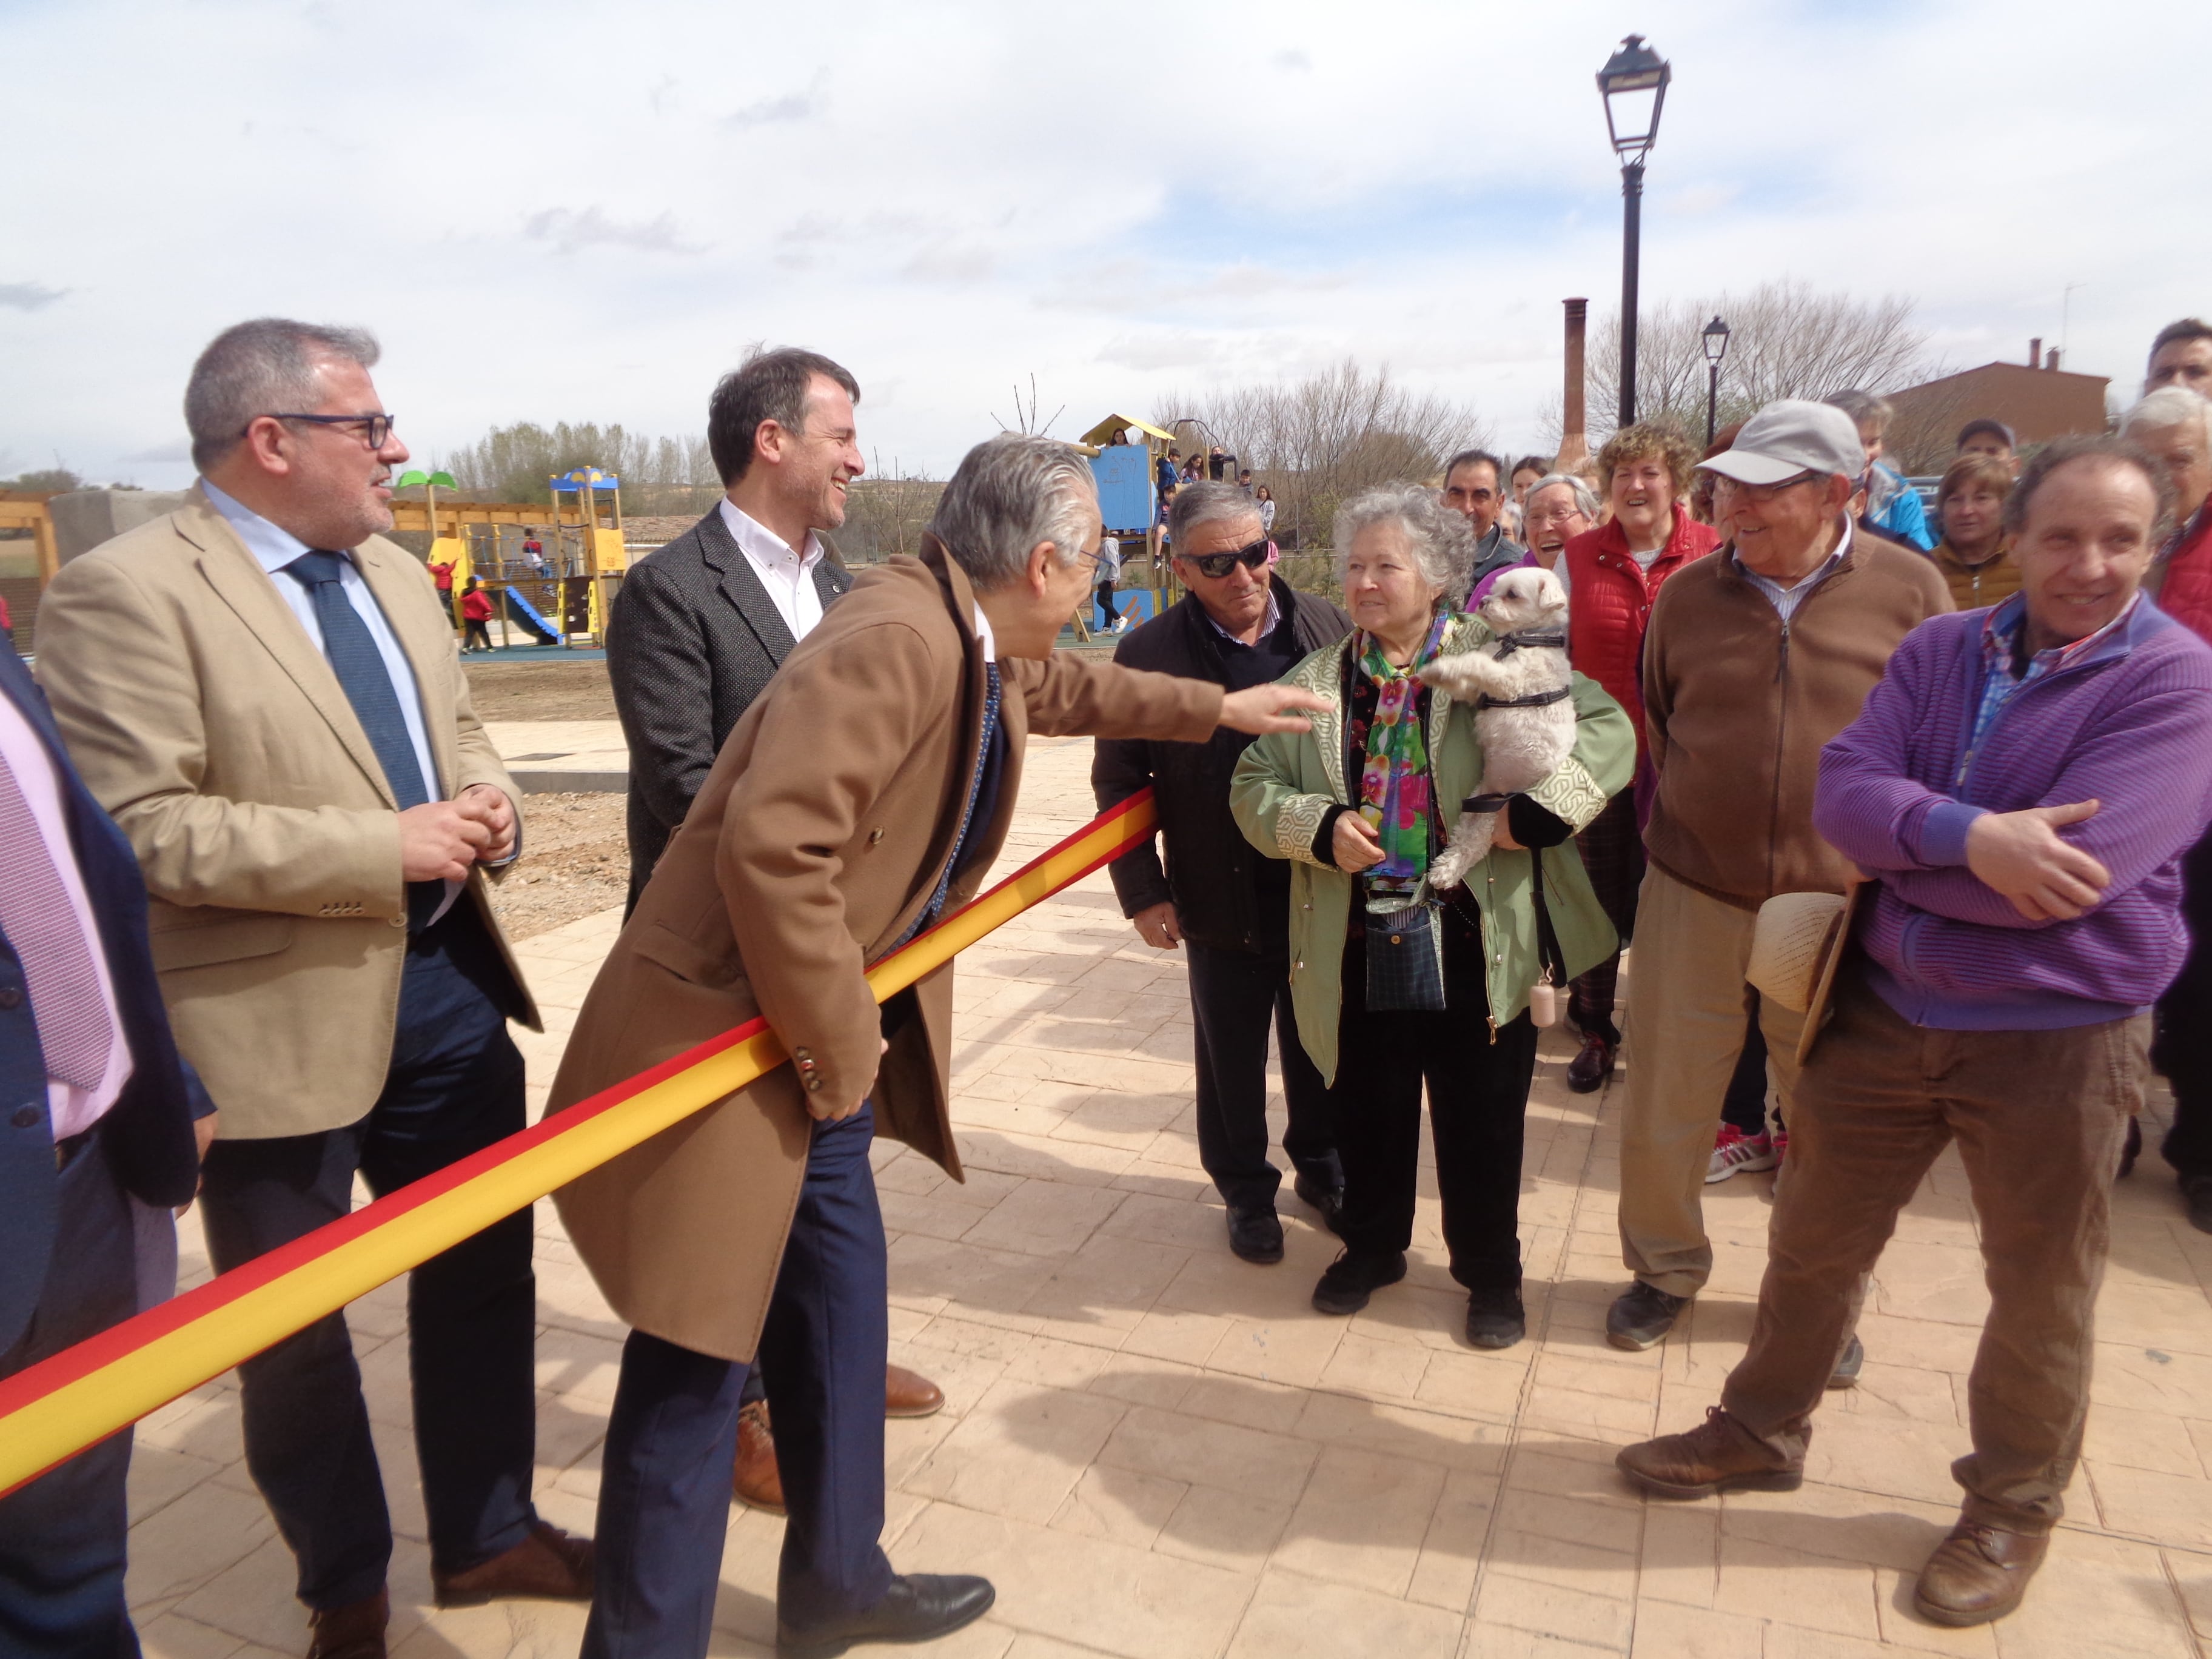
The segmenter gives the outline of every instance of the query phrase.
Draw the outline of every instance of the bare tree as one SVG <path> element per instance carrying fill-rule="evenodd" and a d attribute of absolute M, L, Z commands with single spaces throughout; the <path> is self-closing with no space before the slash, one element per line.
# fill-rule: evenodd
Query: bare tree
<path fill-rule="evenodd" d="M 922 532 L 933 514 L 945 484 L 905 469 L 896 457 L 887 472 L 878 455 L 872 455 L 869 472 L 851 483 L 848 492 L 846 520 L 835 538 L 840 553 L 848 563 L 876 563 L 895 555 L 918 553 Z"/>
<path fill-rule="evenodd" d="M 1387 364 L 1370 372 L 1348 357 L 1339 364 L 1296 381 L 1218 389 L 1198 396 L 1175 394 L 1164 398 L 1153 423 L 1166 428 L 1192 422 L 1252 468 L 1256 483 L 1268 484 L 1277 503 L 1276 535 L 1287 546 L 1325 544 L 1337 502 L 1372 483 L 1430 478 L 1455 448 L 1489 441 L 1488 431 L 1469 406 L 1437 395 L 1413 393 L 1394 381 Z"/>
<path fill-rule="evenodd" d="M 496 428 L 437 463 L 453 474 L 465 495 L 478 499 L 533 501 L 545 498 L 549 479 L 580 466 L 592 466 L 621 478 L 625 511 L 643 514 L 705 510 L 721 489 L 704 437 L 646 437 L 614 424 L 557 422 L 550 428 L 526 422 Z"/>
<path fill-rule="evenodd" d="M 1913 301 L 1899 295 L 1863 301 L 1847 295 L 1817 293 L 1799 281 L 1764 283 L 1745 295 L 1726 293 L 1663 303 L 1639 313 L 1636 401 L 1640 419 L 1671 421 L 1690 434 L 1703 437 L 1708 379 L 1701 332 L 1711 317 L 1723 317 L 1732 331 L 1717 401 L 1718 425 L 1741 420 L 1767 403 L 1784 398 L 1821 398 L 1848 388 L 1889 392 L 1945 372 L 1929 353 L 1927 332 L 1913 322 Z M 1589 404 L 1593 446 L 1611 434 L 1619 404 L 1620 319 L 1617 312 L 1597 320 L 1589 350 Z"/>
<path fill-rule="evenodd" d="M 1065 411 L 1065 404 L 1056 410 L 1054 416 L 1038 423 L 1039 402 L 1034 373 L 1030 375 L 1029 395 L 1025 404 L 1018 382 L 1013 386 L 1013 394 L 1016 419 L 1012 424 L 994 414 L 993 417 L 1002 431 L 1013 431 L 1030 435 L 1046 435 L 1053 425 Z"/>

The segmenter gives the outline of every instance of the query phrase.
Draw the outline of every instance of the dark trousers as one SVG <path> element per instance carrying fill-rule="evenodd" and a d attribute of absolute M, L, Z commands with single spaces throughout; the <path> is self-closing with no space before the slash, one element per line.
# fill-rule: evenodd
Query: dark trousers
<path fill-rule="evenodd" d="M 2184 859 L 2183 912 L 2192 942 L 2179 976 L 2156 1005 L 2156 1033 L 2151 1053 L 2153 1065 L 2169 1082 L 2173 1099 L 2173 1121 L 2162 1147 L 2163 1157 L 2184 1180 L 2212 1174 L 2212 834 L 2208 834 Z"/>
<path fill-rule="evenodd" d="M 0 1500 L 0 1653 L 25 1659 L 134 1659 L 141 1650 L 125 1605 L 125 1573 L 128 1517 L 125 1488 L 132 1437 L 126 1428 Z M 36 1309 L 24 1334 L 0 1358 L 0 1376 L 10 1376 L 129 1317 L 137 1311 L 133 1221 L 96 1133 L 60 1172 L 54 1246 Z"/>
<path fill-rule="evenodd" d="M 368 1116 L 343 1128 L 263 1140 L 216 1140 L 206 1162 L 203 1195 L 205 1232 L 215 1267 L 226 1272 L 349 1212 L 356 1171 L 380 1197 L 440 1170 L 525 1127 L 524 1063 L 505 1026 L 506 969 L 466 897 L 409 945 L 393 1053 L 383 1091 Z M 531 1212 L 526 1208 L 424 1263 L 409 1279 L 408 1321 L 416 1442 L 434 1566 L 452 1572 L 474 1566 L 522 1541 L 535 1517 L 530 1500 L 534 1456 L 534 1287 Z M 344 1316 L 334 1313 L 240 1365 L 246 1464 L 298 1560 L 298 1596 L 312 1609 L 331 1609 L 374 1595 L 384 1584 L 392 1545 L 389 1515 Z"/>
<path fill-rule="evenodd" d="M 1769 1092 L 1767 1070 L 1768 1051 L 1757 1007 L 1757 993 L 1751 993 L 1752 1010 L 1748 1018 L 1744 1044 L 1722 1103 L 1721 1119 L 1747 1135 L 1754 1137 L 1767 1132 L 1766 1098 Z"/>
<path fill-rule="evenodd" d="M 1332 1189 L 1342 1182 L 1328 1089 L 1300 1042 L 1291 1003 L 1287 947 L 1254 952 L 1219 949 L 1186 940 L 1195 1050 L 1197 1131 L 1201 1164 L 1226 1202 L 1234 1208 L 1272 1208 L 1282 1176 L 1269 1158 L 1266 1065 L 1270 1025 L 1275 1033 L 1288 1115 L 1283 1150 L 1297 1171 Z"/>
<path fill-rule="evenodd" d="M 869 1157 L 873 1114 L 866 1107 L 852 1119 L 816 1124 L 802 1189 L 757 1358 L 774 1401 L 776 1454 L 788 1515 L 778 1578 L 779 1619 L 799 1631 L 882 1599 L 893 1575 L 879 1541 L 884 1520 L 884 1374 L 888 1342 L 886 1243 Z M 582 1647 L 583 1659 L 697 1659 L 707 1652 L 726 1526 L 740 1402 L 750 1368 L 634 1331 L 626 1345 L 603 1459 L 597 1526 L 597 1591 Z"/>
<path fill-rule="evenodd" d="M 1623 789 L 1580 834 L 1576 841 L 1584 867 L 1599 902 L 1625 946 L 1633 939 L 1638 894 L 1645 867 L 1644 848 L 1637 817 L 1633 790 Z M 1620 1036 L 1613 1019 L 1621 952 L 1618 950 L 1571 982 L 1568 1013 L 1580 1030 L 1617 1043 Z"/>
<path fill-rule="evenodd" d="M 1426 1085 L 1444 1235 L 1453 1278 L 1471 1289 L 1516 1288 L 1522 1278 L 1517 1224 L 1525 1112 L 1539 1035 L 1525 1013 L 1491 1034 L 1479 938 L 1470 945 L 1454 912 L 1445 913 L 1445 1010 L 1440 1012 L 1370 1012 L 1366 1006 L 1364 940 L 1355 937 L 1346 949 L 1337 1076 L 1329 1095 L 1340 1129 L 1339 1149 L 1345 1174 L 1345 1201 L 1339 1232 L 1351 1254 L 1384 1255 L 1406 1249 L 1412 1241 L 1416 1202 L 1423 1085 Z"/>
<path fill-rule="evenodd" d="M 1094 599 L 1099 614 L 1101 629 L 1111 628 L 1117 619 L 1118 612 L 1115 603 L 1115 584 L 1109 580 L 1098 583 L 1094 591 Z"/>
<path fill-rule="evenodd" d="M 465 648 L 479 648 L 489 651 L 491 647 L 487 622 L 471 619 L 465 623 Z"/>

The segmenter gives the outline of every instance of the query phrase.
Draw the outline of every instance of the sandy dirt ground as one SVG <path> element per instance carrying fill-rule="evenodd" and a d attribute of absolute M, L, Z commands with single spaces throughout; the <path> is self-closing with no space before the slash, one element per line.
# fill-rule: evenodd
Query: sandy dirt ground
<path fill-rule="evenodd" d="M 617 793 L 533 794 L 524 798 L 525 836 L 522 857 L 504 880 L 494 885 L 494 905 L 511 939 L 525 939 L 624 902 L 628 881 L 628 853 L 623 816 L 627 796 Z"/>
<path fill-rule="evenodd" d="M 604 660 L 590 659 L 570 662 L 535 662 L 524 665 L 485 665 L 465 659 L 473 703 L 478 717 L 487 721 L 613 719 L 617 718 Z"/>

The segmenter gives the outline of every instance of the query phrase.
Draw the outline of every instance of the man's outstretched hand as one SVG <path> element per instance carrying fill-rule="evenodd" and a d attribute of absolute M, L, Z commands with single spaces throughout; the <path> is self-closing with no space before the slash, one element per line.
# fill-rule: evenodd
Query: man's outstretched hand
<path fill-rule="evenodd" d="M 2087 820 L 2099 811 L 2100 802 L 2095 800 L 1981 816 L 1969 827 L 1966 858 L 1971 872 L 2011 902 L 2019 913 L 2031 921 L 2072 920 L 2095 905 L 2112 877 L 2099 860 L 2060 838 L 2059 828 Z"/>
<path fill-rule="evenodd" d="M 1279 732 L 1302 732 L 1311 729 L 1310 721 L 1283 711 L 1299 709 L 1322 710 L 1330 707 L 1327 701 L 1316 694 L 1280 684 L 1269 684 L 1224 695 L 1218 723 L 1223 726 L 1255 735 Z"/>

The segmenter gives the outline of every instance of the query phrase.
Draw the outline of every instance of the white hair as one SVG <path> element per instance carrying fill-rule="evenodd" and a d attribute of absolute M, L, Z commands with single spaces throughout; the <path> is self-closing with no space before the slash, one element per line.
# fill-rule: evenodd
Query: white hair
<path fill-rule="evenodd" d="M 1021 577 L 1032 550 L 1041 543 L 1052 543 L 1063 568 L 1082 555 L 1097 509 L 1095 477 L 1083 453 L 1066 442 L 1030 434 L 1003 433 L 971 448 L 947 483 L 929 526 L 980 592 L 1004 588 Z"/>
<path fill-rule="evenodd" d="M 1595 525 L 1601 508 L 1597 495 L 1585 479 L 1577 473 L 1554 471 L 1545 475 L 1531 486 L 1523 498 L 1523 510 L 1539 492 L 1553 486 L 1565 486 L 1570 489 L 1577 510 Z"/>
<path fill-rule="evenodd" d="M 2170 385 L 2148 393 L 2124 415 L 2119 429 L 2124 436 L 2139 430 L 2164 430 L 2195 424 L 2206 441 L 2212 443 L 2212 403 L 2197 392 Z"/>
<path fill-rule="evenodd" d="M 1333 536 L 1335 572 L 1340 583 L 1345 579 L 1352 544 L 1360 532 L 1379 523 L 1396 523 L 1402 526 L 1425 585 L 1441 590 L 1448 600 L 1464 596 L 1473 573 L 1474 543 L 1464 515 L 1443 505 L 1437 492 L 1419 484 L 1399 483 L 1370 486 L 1343 502 L 1335 512 Z"/>

